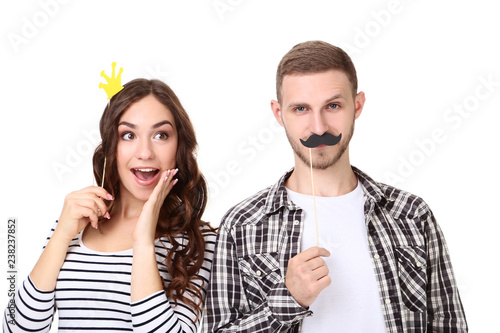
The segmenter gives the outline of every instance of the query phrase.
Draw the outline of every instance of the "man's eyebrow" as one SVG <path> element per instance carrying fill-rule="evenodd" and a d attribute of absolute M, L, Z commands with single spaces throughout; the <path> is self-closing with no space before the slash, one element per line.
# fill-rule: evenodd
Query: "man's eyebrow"
<path fill-rule="evenodd" d="M 302 102 L 294 101 L 290 103 L 285 107 L 289 109 L 291 108 L 300 107 L 298 106 L 303 107 L 310 108 L 310 105 L 308 103 L 304 102 Z"/>
<path fill-rule="evenodd" d="M 301 106 L 302 107 L 311 108 L 311 107 L 308 103 L 302 102 L 294 101 L 290 103 L 287 106 L 288 109 L 297 107 Z M 335 100 L 340 99 L 345 99 L 343 95 L 340 93 L 338 93 L 330 97 L 325 100 L 324 104 L 327 104 Z"/>
<path fill-rule="evenodd" d="M 153 125 L 152 128 L 157 128 L 163 126 L 161 125 L 169 124 L 172 128 L 174 127 L 172 123 L 170 121 L 166 120 L 159 122 Z M 136 125 L 125 121 L 123 121 L 119 123 L 118 126 L 122 125 L 127 126 L 133 129 L 136 129 L 137 127 Z"/>
<path fill-rule="evenodd" d="M 326 104 L 332 101 L 339 99 L 345 99 L 343 95 L 341 93 L 337 93 L 339 94 L 336 94 L 329 98 L 325 100 L 325 104 Z"/>

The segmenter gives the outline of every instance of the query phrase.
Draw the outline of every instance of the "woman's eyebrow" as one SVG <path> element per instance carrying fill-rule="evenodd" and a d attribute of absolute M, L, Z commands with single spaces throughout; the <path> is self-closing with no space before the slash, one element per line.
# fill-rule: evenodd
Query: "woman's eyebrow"
<path fill-rule="evenodd" d="M 170 121 L 166 120 L 159 122 L 153 125 L 152 128 L 157 128 L 162 126 L 166 124 L 171 125 L 169 126 L 174 127 L 172 123 Z M 136 125 L 125 121 L 123 121 L 119 123 L 118 126 L 125 125 L 123 126 L 127 126 L 133 129 L 136 129 L 137 127 Z"/>
<path fill-rule="evenodd" d="M 152 126 L 152 128 L 156 128 L 160 127 L 165 124 L 169 124 L 172 128 L 174 127 L 172 123 L 170 121 L 166 120 L 159 122 Z"/>
<path fill-rule="evenodd" d="M 124 121 L 121 122 L 117 125 L 119 126 L 124 125 L 134 129 L 138 127 L 137 126 L 131 123 Z"/>

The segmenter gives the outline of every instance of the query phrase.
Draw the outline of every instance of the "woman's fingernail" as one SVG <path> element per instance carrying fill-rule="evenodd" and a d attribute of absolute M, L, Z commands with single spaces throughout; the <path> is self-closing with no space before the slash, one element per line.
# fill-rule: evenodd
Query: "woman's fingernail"
<path fill-rule="evenodd" d="M 173 181 L 173 185 L 175 185 L 178 181 L 178 179 L 176 179 Z"/>
<path fill-rule="evenodd" d="M 109 212 L 105 212 L 107 213 L 104 215 L 105 218 L 110 219 L 110 215 Z"/>
<path fill-rule="evenodd" d="M 178 173 L 178 168 L 176 168 L 173 173 L 173 177 L 174 176 Z"/>
<path fill-rule="evenodd" d="M 108 192 L 107 196 L 109 200 L 114 200 L 114 197 L 110 194 Z"/>
<path fill-rule="evenodd" d="M 169 169 L 166 174 L 166 176 L 164 180 L 165 183 L 167 181 L 169 177 L 171 172 L 170 171 Z"/>

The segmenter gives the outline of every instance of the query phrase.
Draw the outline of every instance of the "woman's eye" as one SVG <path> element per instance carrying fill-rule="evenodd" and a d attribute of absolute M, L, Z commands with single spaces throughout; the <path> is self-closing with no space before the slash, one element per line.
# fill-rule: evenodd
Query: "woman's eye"
<path fill-rule="evenodd" d="M 135 135 L 133 133 L 129 132 L 126 132 L 121 135 L 122 139 L 127 140 L 131 140 L 135 138 Z"/>
<path fill-rule="evenodd" d="M 161 132 L 162 133 L 158 133 L 155 135 L 155 139 L 164 140 L 168 139 L 168 137 L 169 137 L 167 133 Z"/>

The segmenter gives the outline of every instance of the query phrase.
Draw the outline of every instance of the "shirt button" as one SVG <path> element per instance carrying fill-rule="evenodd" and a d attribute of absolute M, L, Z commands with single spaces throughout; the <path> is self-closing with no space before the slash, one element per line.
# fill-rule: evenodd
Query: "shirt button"
<path fill-rule="evenodd" d="M 259 269 L 257 272 L 256 270 L 256 274 L 259 278 L 260 277 L 262 273 L 261 272 Z"/>
<path fill-rule="evenodd" d="M 294 223 L 294 225 L 299 225 L 300 223 L 300 221 L 299 220 L 295 220 Z"/>
<path fill-rule="evenodd" d="M 420 268 L 421 266 L 422 268 L 422 263 L 421 262 L 417 262 L 416 265 L 416 266 Z"/>
<path fill-rule="evenodd" d="M 380 259 L 380 255 L 376 254 L 374 256 L 375 259 Z"/>
<path fill-rule="evenodd" d="M 391 305 L 391 301 L 388 297 L 386 300 L 385 298 L 385 304 L 389 305 L 390 303 Z"/>

